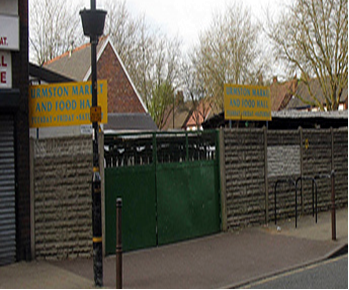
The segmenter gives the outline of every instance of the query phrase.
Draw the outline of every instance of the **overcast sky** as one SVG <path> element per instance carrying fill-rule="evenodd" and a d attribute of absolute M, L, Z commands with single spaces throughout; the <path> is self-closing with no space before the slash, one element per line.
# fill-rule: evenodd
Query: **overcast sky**
<path fill-rule="evenodd" d="M 184 48 L 188 48 L 198 41 L 199 33 L 209 26 L 211 22 L 213 12 L 217 11 L 224 12 L 225 7 L 230 3 L 235 2 L 232 0 L 177 0 L 173 1 L 161 0 L 126 0 L 126 4 L 130 12 L 135 15 L 144 13 L 149 22 L 159 26 L 170 36 L 178 35 L 183 41 Z M 281 1 L 279 0 L 240 0 L 246 8 L 251 10 L 253 16 L 262 21 L 265 16 L 264 10 L 265 12 L 268 7 L 273 13 L 277 13 L 277 7 L 280 5 L 275 5 Z"/>
<path fill-rule="evenodd" d="M 127 9 L 134 18 L 145 15 L 146 22 L 155 28 L 160 28 L 168 37 L 172 38 L 176 36 L 182 41 L 182 52 L 188 52 L 192 46 L 198 43 L 199 34 L 211 25 L 213 14 L 216 12 L 223 13 L 225 8 L 230 4 L 234 4 L 235 0 L 142 0 L 125 0 Z M 278 17 L 280 11 L 285 5 L 294 0 L 236 0 L 241 3 L 246 8 L 251 10 L 252 17 L 256 20 L 260 20 L 261 22 L 265 22 L 266 12 L 268 10 L 271 16 Z M 99 9 L 109 10 L 104 5 L 104 0 L 96 0 L 98 10 Z M 71 0 L 74 1 L 83 1 L 83 5 L 88 9 L 90 8 L 90 0 Z M 277 67 L 273 67 L 274 74 L 281 75 L 281 71 Z M 265 36 L 261 27 L 261 41 L 263 42 Z M 268 49 L 265 49 L 266 54 L 265 58 L 269 61 Z M 261 43 L 262 47 L 268 41 L 265 38 L 265 43 Z M 124 1 L 122 0 L 114 0 L 117 1 Z"/>
<path fill-rule="evenodd" d="M 136 17 L 144 14 L 147 22 L 155 27 L 159 27 L 170 37 L 178 36 L 183 42 L 183 47 L 185 51 L 198 41 L 199 33 L 209 26 L 212 20 L 212 16 L 215 11 L 224 12 L 224 8 L 229 4 L 234 2 L 234 0 L 174 0 L 170 1 L 166 0 L 126 0 L 126 7 L 133 17 Z M 265 12 L 268 8 L 272 14 L 277 15 L 281 5 L 291 0 L 235 0 L 240 2 L 247 8 L 251 10 L 253 16 L 262 21 L 265 16 Z M 108 10 L 108 7 L 103 6 L 103 0 L 96 0 L 98 8 Z M 90 7 L 90 0 L 82 0 L 88 10 Z"/>

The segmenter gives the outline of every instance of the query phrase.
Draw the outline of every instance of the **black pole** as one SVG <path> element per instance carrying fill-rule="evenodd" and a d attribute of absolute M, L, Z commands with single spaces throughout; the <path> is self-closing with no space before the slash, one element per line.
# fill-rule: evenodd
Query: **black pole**
<path fill-rule="evenodd" d="M 336 240 L 336 215 L 335 210 L 336 212 L 335 205 L 335 173 L 333 170 L 331 173 L 331 218 L 332 236 L 332 240 Z"/>
<path fill-rule="evenodd" d="M 297 184 L 295 183 L 296 182 L 290 181 L 294 183 L 295 191 L 295 228 L 297 228 L 297 218 L 298 214 L 297 209 Z"/>
<path fill-rule="evenodd" d="M 90 0 L 91 10 L 81 10 L 80 14 L 84 31 L 84 35 L 90 37 L 91 49 L 91 76 L 92 106 L 90 109 L 90 121 L 92 122 L 93 132 L 92 138 L 93 156 L 92 192 L 92 221 L 93 243 L 93 260 L 94 280 L 96 286 L 103 286 L 103 275 L 102 230 L 101 199 L 101 181 L 99 163 L 98 140 L 98 135 L 99 127 L 98 122 L 101 122 L 101 109 L 98 105 L 97 94 L 97 55 L 96 50 L 99 38 L 103 33 L 105 18 L 107 12 L 102 10 L 96 10 L 96 0 Z"/>
<path fill-rule="evenodd" d="M 275 225 L 277 224 L 276 211 L 276 193 L 277 181 L 274 186 L 274 219 Z"/>
<path fill-rule="evenodd" d="M 92 215 L 93 237 L 93 263 L 94 277 L 95 285 L 100 287 L 103 286 L 103 270 L 102 247 L 102 236 L 101 213 L 101 182 L 99 164 L 98 141 L 98 122 L 93 122 L 93 166 L 92 189 Z M 97 60 L 96 49 L 98 42 L 98 35 L 90 35 L 91 51 L 92 90 L 92 106 L 95 107 L 97 106 Z M 96 0 L 91 0 L 91 11 L 96 10 Z"/>
<path fill-rule="evenodd" d="M 317 189 L 317 184 L 315 180 L 313 181 L 315 184 L 315 210 L 316 222 L 317 224 L 318 218 L 318 209 L 317 204 L 318 200 Z"/>
<path fill-rule="evenodd" d="M 123 199 L 119 198 L 116 201 L 116 289 L 122 289 L 122 200 Z"/>
<path fill-rule="evenodd" d="M 315 214 L 314 201 L 315 203 L 314 194 L 314 181 L 312 181 L 312 214 L 313 218 Z"/>

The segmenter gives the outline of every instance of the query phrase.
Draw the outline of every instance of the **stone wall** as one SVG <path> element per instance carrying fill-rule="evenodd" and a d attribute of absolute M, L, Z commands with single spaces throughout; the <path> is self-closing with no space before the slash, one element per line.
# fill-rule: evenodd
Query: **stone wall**
<path fill-rule="evenodd" d="M 284 179 L 290 179 L 295 180 L 300 176 L 302 171 L 301 158 L 301 151 L 300 140 L 301 136 L 300 131 L 280 130 L 276 130 L 274 131 L 268 130 L 267 135 L 267 143 L 268 151 L 277 152 L 277 154 L 273 156 L 269 156 L 265 161 L 268 166 L 268 220 L 274 220 L 275 198 L 275 184 L 277 180 Z M 277 191 L 277 219 L 294 216 L 295 212 L 295 193 L 293 184 L 288 182 L 282 182 L 278 184 Z M 277 165 L 275 168 L 274 172 L 269 171 L 274 160 L 274 159 L 278 160 Z M 299 194 L 297 204 L 301 205 L 301 199 Z M 280 150 L 272 150 L 277 147 Z M 293 154 L 297 156 L 292 156 Z"/>
<path fill-rule="evenodd" d="M 265 171 L 264 156 L 264 135 L 262 130 L 253 129 L 241 130 L 240 129 L 234 130 L 224 129 L 225 159 L 225 182 L 227 217 L 227 222 L 228 228 L 235 228 L 263 222 L 265 218 L 264 210 L 265 208 L 265 180 L 264 175 Z"/>
<path fill-rule="evenodd" d="M 34 144 L 34 172 L 33 176 L 34 190 L 34 220 L 35 252 L 36 258 L 45 258 L 47 259 L 85 257 L 92 256 L 92 209 L 91 186 L 92 151 L 92 144 L 90 136 L 80 136 L 82 137 L 31 140 Z"/>
<path fill-rule="evenodd" d="M 328 175 L 334 167 L 335 173 L 336 202 L 337 208 L 348 204 L 348 133 L 347 129 L 323 130 L 271 131 L 264 129 L 224 129 L 221 133 L 221 151 L 220 162 L 222 201 L 222 217 L 224 229 L 235 229 L 274 221 L 274 185 L 277 180 L 290 178 L 294 180 L 299 176 Z M 34 241 L 36 258 L 54 259 L 61 258 L 92 257 L 92 207 L 91 188 L 92 144 L 90 136 L 82 137 L 31 140 L 33 151 L 32 182 L 34 206 Z M 294 187 L 286 183 L 278 186 L 277 201 L 277 218 L 294 217 Z M 303 183 L 303 192 L 299 191 L 297 202 L 300 213 L 308 214 L 312 211 L 311 182 L 307 181 Z M 328 210 L 330 205 L 331 179 L 318 179 L 319 210 Z M 104 213 L 102 200 L 102 220 Z"/>
<path fill-rule="evenodd" d="M 348 130 L 333 130 L 333 153 L 334 151 L 333 159 L 334 167 L 336 175 L 335 176 L 335 186 L 337 194 L 336 198 L 336 202 L 341 205 L 342 204 L 344 205 L 348 203 Z"/>
<path fill-rule="evenodd" d="M 327 178 L 333 169 L 335 170 L 336 207 L 341 207 L 348 204 L 348 129 L 315 130 L 275 131 L 270 131 L 265 129 L 223 129 L 224 148 L 221 160 L 225 160 L 221 171 L 224 175 L 222 187 L 223 197 L 222 205 L 224 206 L 222 212 L 226 214 L 226 219 L 222 218 L 224 222 L 223 229 L 237 229 L 242 227 L 274 221 L 275 197 L 275 185 L 278 180 L 290 180 L 295 181 L 300 176 L 312 177 L 319 176 L 323 177 L 317 179 L 318 191 L 318 210 L 321 211 L 330 209 L 331 179 Z M 295 217 L 295 188 L 293 182 L 280 182 L 277 187 L 277 219 Z M 307 214 L 312 212 L 312 181 L 303 181 L 298 183 L 297 202 L 298 214 Z"/>

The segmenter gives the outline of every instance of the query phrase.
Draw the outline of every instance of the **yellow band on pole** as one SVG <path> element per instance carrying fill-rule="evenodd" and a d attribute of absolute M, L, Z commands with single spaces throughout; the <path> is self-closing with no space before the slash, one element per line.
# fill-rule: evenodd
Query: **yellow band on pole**
<path fill-rule="evenodd" d="M 93 242 L 96 243 L 102 242 L 102 237 L 93 237 Z"/>
<path fill-rule="evenodd" d="M 99 167 L 93 167 L 93 172 L 99 172 Z"/>
<path fill-rule="evenodd" d="M 101 192 L 101 188 L 94 188 L 94 189 L 93 193 L 96 194 L 100 194 Z"/>

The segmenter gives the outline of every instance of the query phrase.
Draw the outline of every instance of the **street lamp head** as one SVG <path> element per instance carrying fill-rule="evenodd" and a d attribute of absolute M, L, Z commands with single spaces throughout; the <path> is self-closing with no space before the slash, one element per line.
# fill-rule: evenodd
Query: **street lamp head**
<path fill-rule="evenodd" d="M 103 10 L 87 10 L 85 9 L 80 11 L 80 16 L 81 16 L 84 34 L 85 36 L 94 37 L 98 37 L 102 35 L 103 35 L 104 26 L 105 22 L 105 19 L 107 12 Z"/>

